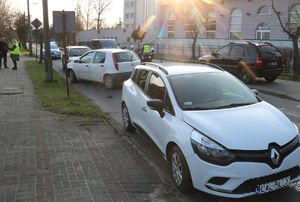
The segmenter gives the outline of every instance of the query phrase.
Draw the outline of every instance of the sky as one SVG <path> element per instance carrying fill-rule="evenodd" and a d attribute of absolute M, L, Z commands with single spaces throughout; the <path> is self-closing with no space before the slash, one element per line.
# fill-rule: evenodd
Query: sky
<path fill-rule="evenodd" d="M 123 0 L 112 0 L 112 3 L 109 9 L 104 15 L 103 17 L 105 18 L 105 23 L 110 25 L 118 22 L 120 17 L 122 21 L 123 19 L 123 4 L 124 4 Z M 75 11 L 77 3 L 77 0 L 48 0 L 48 1 L 49 23 L 52 24 L 52 11 L 63 11 L 61 10 L 70 11 Z M 31 21 L 37 18 L 42 22 L 43 22 L 42 1 L 44 0 L 29 0 L 30 9 Z M 23 13 L 24 12 L 25 12 L 27 16 L 27 0 L 8 0 L 8 2 L 10 2 L 12 7 L 19 10 Z M 81 2 L 86 2 L 86 0 L 81 0 Z"/>

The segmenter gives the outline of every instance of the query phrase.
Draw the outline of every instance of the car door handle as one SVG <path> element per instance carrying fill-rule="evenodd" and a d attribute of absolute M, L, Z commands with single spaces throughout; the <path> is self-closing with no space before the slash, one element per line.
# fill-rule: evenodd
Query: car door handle
<path fill-rule="evenodd" d="M 86 65 L 86 67 L 89 67 L 89 65 Z"/>
<path fill-rule="evenodd" d="M 100 67 L 104 67 L 104 65 L 100 65 Z"/>
<path fill-rule="evenodd" d="M 142 107 L 142 109 L 144 112 L 148 112 L 147 111 L 146 107 Z"/>

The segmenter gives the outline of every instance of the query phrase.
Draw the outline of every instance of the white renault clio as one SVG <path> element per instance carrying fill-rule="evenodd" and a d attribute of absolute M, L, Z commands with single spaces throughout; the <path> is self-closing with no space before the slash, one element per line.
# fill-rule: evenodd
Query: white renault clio
<path fill-rule="evenodd" d="M 261 194 L 282 188 L 300 179 L 300 156 L 299 129 L 284 114 L 273 106 L 262 100 L 252 91 L 235 77 L 218 67 L 210 65 L 164 67 L 151 63 L 137 66 L 130 79 L 124 83 L 122 93 L 122 116 L 125 129 L 132 132 L 137 128 L 146 132 L 158 147 L 170 163 L 175 183 L 178 189 L 184 192 L 188 191 L 193 187 L 208 193 L 226 197 L 238 198 L 256 194 Z"/>

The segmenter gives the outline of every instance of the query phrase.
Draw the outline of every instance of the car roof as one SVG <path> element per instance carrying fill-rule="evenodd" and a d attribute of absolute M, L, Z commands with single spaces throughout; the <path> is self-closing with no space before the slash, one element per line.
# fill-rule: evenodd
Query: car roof
<path fill-rule="evenodd" d="M 180 65 L 162 66 L 160 65 L 156 66 L 156 64 L 142 64 L 144 65 L 139 65 L 135 68 L 140 69 L 147 69 L 155 71 L 159 70 L 164 72 L 165 74 L 170 75 L 179 75 L 183 74 L 200 73 L 206 73 L 223 72 L 224 70 L 219 67 L 214 65 L 204 64 L 194 64 Z"/>
<path fill-rule="evenodd" d="M 108 48 L 110 49 L 103 48 L 105 49 L 97 49 L 93 51 L 109 52 L 112 53 L 127 52 L 132 52 L 130 50 L 126 49 L 112 48 Z"/>
<path fill-rule="evenodd" d="M 72 48 L 88 48 L 91 49 L 89 47 L 85 46 L 68 46 L 67 48 L 71 49 Z"/>

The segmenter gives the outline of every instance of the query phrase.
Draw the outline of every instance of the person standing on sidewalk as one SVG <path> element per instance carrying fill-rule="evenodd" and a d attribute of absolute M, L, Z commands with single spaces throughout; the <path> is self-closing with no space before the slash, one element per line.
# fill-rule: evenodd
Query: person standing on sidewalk
<path fill-rule="evenodd" d="M 17 61 L 19 61 L 20 55 L 20 46 L 17 40 L 15 39 L 13 39 L 11 45 L 9 47 L 10 52 L 10 56 L 13 62 L 14 66 L 12 69 L 15 70 L 17 70 Z"/>
<path fill-rule="evenodd" d="M 2 66 L 2 60 L 3 58 L 3 63 L 5 68 L 9 68 L 7 66 L 7 59 L 8 45 L 4 37 L 2 37 L 0 41 L 0 69 Z"/>

